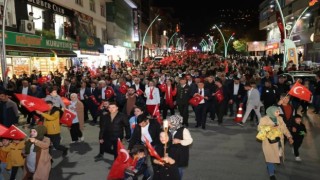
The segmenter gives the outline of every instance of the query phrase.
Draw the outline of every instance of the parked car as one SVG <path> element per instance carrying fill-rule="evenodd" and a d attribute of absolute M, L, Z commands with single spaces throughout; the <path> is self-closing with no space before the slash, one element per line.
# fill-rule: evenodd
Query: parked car
<path fill-rule="evenodd" d="M 308 71 L 292 71 L 285 73 L 281 74 L 281 76 L 285 76 L 288 83 L 290 84 L 294 84 L 298 78 L 302 79 L 303 83 L 305 79 L 307 79 L 311 82 L 310 83 L 314 85 L 316 82 L 316 74 L 312 73 L 314 72 Z"/>

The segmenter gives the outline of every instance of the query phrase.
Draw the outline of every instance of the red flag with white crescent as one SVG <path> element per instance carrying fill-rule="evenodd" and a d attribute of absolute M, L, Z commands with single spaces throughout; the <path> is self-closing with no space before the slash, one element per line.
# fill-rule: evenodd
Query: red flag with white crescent
<path fill-rule="evenodd" d="M 162 121 L 159 108 L 159 105 L 156 105 L 156 108 L 155 106 L 154 111 L 152 115 L 154 118 L 155 116 L 159 124 L 162 124 Z"/>
<path fill-rule="evenodd" d="M 114 92 L 113 88 L 109 86 L 110 87 L 107 87 L 105 91 L 105 95 L 108 99 L 113 97 L 114 96 Z"/>
<path fill-rule="evenodd" d="M 312 94 L 310 90 L 304 86 L 302 85 L 297 81 L 295 81 L 297 82 L 293 85 L 288 93 L 289 94 L 292 96 L 296 97 L 302 100 L 309 101 L 311 100 L 311 96 Z"/>
<path fill-rule="evenodd" d="M 119 90 L 121 94 L 126 94 L 129 87 L 125 84 L 127 83 L 125 83 L 124 82 L 120 84 L 120 86 Z"/>
<path fill-rule="evenodd" d="M 139 96 L 144 94 L 144 92 L 140 89 L 138 89 L 136 93 L 138 94 L 136 95 L 140 95 Z"/>
<path fill-rule="evenodd" d="M 155 158 L 160 161 L 162 161 L 162 159 L 153 147 L 147 138 L 144 136 L 145 144 L 149 152 L 150 156 L 154 157 Z"/>
<path fill-rule="evenodd" d="M 196 95 L 192 97 L 189 101 L 189 105 L 190 104 L 195 107 L 196 106 L 198 106 L 200 102 L 205 98 L 199 94 L 196 94 Z"/>
<path fill-rule="evenodd" d="M 72 124 L 73 119 L 76 117 L 76 114 L 75 114 L 69 110 L 67 109 L 65 109 L 63 114 L 60 120 L 60 123 L 63 124 L 67 125 L 69 128 Z"/>
<path fill-rule="evenodd" d="M 64 97 L 61 97 L 61 101 L 62 100 L 66 107 L 70 105 L 71 103 L 71 102 L 68 98 Z"/>
<path fill-rule="evenodd" d="M 124 177 L 126 167 L 127 168 L 130 166 L 135 166 L 135 165 L 137 161 L 135 160 L 131 157 L 126 149 L 119 138 L 118 137 L 117 148 L 117 152 L 118 156 L 117 157 L 113 163 L 111 168 L 107 177 L 107 180 L 123 179 Z"/>
<path fill-rule="evenodd" d="M 24 132 L 14 125 L 12 125 L 0 136 L 3 138 L 5 138 L 17 140 L 23 139 L 27 136 Z"/>
<path fill-rule="evenodd" d="M 28 111 L 32 112 L 33 111 L 38 110 L 42 112 L 47 111 L 51 108 L 49 106 L 44 100 L 44 99 L 39 98 L 23 94 L 19 94 L 15 93 L 16 98 L 19 100 L 21 105 L 25 107 Z"/>

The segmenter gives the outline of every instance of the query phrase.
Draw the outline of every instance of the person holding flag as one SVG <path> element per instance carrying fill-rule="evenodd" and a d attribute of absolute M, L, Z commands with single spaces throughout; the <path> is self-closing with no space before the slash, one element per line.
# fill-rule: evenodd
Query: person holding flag
<path fill-rule="evenodd" d="M 135 144 L 145 144 L 146 142 L 145 137 L 148 141 L 153 147 L 159 144 L 160 144 L 160 142 L 159 135 L 161 131 L 161 127 L 159 123 L 155 120 L 151 120 L 144 114 L 142 114 L 137 117 L 137 120 L 138 126 L 135 127 L 133 133 L 129 142 L 128 149 L 131 151 Z M 149 159 L 147 160 L 148 164 L 148 171 L 150 176 L 152 177 L 153 175 L 153 170 L 151 166 L 151 160 Z"/>
<path fill-rule="evenodd" d="M 148 86 L 145 90 L 145 95 L 147 99 L 146 102 L 146 106 L 147 112 L 151 115 L 153 114 L 154 110 L 158 104 L 159 107 L 160 103 L 160 93 L 158 88 L 154 86 L 154 81 L 150 80 Z"/>
<path fill-rule="evenodd" d="M 10 99 L 8 97 L 8 93 L 4 91 L 0 91 L 0 124 L 5 125 L 3 126 L 9 127 L 14 124 L 17 124 L 19 119 L 18 108 L 17 104 Z"/>

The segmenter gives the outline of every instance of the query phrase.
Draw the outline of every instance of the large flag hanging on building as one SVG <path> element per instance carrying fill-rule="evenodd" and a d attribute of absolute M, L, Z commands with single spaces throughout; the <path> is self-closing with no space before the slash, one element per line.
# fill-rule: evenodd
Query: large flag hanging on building
<path fill-rule="evenodd" d="M 41 111 L 42 112 L 47 111 L 51 108 L 49 106 L 43 99 L 27 95 L 23 94 L 18 94 L 16 93 L 14 94 L 20 102 L 20 104 L 26 108 L 27 110 L 31 112 L 37 110 Z"/>
<path fill-rule="evenodd" d="M 284 24 L 283 24 L 281 16 L 280 11 L 276 11 L 276 18 L 278 27 L 280 32 L 281 38 L 281 43 L 283 43 L 285 38 L 287 37 L 284 37 L 284 33 L 285 29 Z"/>
<path fill-rule="evenodd" d="M 291 40 L 289 39 L 285 39 L 284 41 L 287 54 L 287 58 L 288 56 L 287 60 L 290 61 L 292 61 L 298 68 L 299 63 L 298 62 L 298 55 L 295 43 Z"/>
<path fill-rule="evenodd" d="M 113 163 L 111 168 L 107 177 L 107 180 L 122 179 L 124 178 L 124 173 L 126 168 L 130 166 L 134 166 L 135 163 L 131 156 L 129 156 L 129 154 L 119 138 L 118 137 L 117 147 L 117 151 L 118 155 L 114 162 Z"/>
<path fill-rule="evenodd" d="M 290 95 L 298 98 L 302 100 L 309 101 L 311 100 L 311 96 L 312 94 L 309 89 L 302 85 L 297 81 L 291 88 L 289 92 L 287 93 Z"/>

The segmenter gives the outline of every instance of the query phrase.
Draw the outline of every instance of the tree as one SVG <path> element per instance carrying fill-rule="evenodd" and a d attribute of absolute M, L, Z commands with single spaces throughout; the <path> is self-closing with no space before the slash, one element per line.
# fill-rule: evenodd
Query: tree
<path fill-rule="evenodd" d="M 245 40 L 241 39 L 237 40 L 236 39 L 233 43 L 233 46 L 234 50 L 242 54 L 246 54 L 247 52 L 247 47 L 246 43 L 247 43 Z"/>

